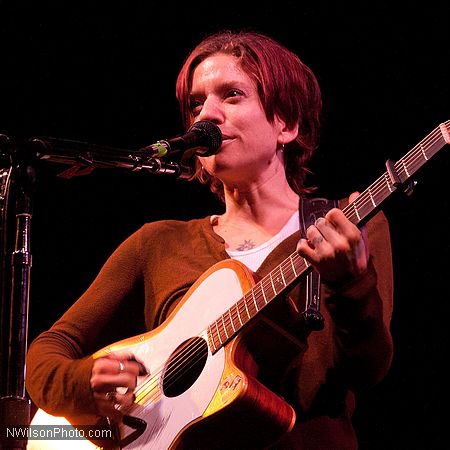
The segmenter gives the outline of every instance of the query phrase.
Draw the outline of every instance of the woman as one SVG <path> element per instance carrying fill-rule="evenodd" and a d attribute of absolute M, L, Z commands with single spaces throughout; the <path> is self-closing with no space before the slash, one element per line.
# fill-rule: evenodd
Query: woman
<path fill-rule="evenodd" d="M 263 443 L 254 435 L 241 448 L 269 446 L 308 449 L 357 449 L 357 441 L 351 422 L 354 405 L 354 393 L 381 380 L 389 368 L 393 352 L 389 324 L 392 308 L 392 271 L 388 227 L 383 214 L 377 214 L 362 233 L 339 209 L 334 208 L 308 228 L 306 236 L 299 236 L 299 200 L 309 191 L 304 185 L 308 163 L 317 145 L 321 110 L 321 96 L 317 81 L 310 69 L 293 53 L 269 37 L 253 32 L 221 32 L 208 37 L 193 50 L 183 65 L 177 81 L 177 96 L 186 128 L 201 120 L 213 122 L 222 131 L 223 141 L 217 155 L 198 158 L 196 177 L 205 182 L 224 200 L 224 214 L 184 222 L 162 221 L 145 225 L 126 240 L 111 256 L 86 292 L 50 330 L 41 334 L 29 349 L 27 387 L 33 401 L 51 414 L 69 417 L 84 415 L 106 416 L 118 424 L 136 400 L 136 378 L 150 371 L 147 363 L 125 351 L 92 359 L 90 355 L 107 344 L 153 329 L 164 322 L 175 308 L 191 285 L 212 265 L 232 257 L 262 276 L 296 249 L 321 275 L 324 330 L 309 334 L 302 329 L 301 312 L 305 302 L 303 289 L 294 290 L 289 297 L 296 305 L 288 320 L 276 312 L 273 320 L 301 345 L 286 367 L 273 370 L 261 368 L 256 371 L 272 390 L 286 399 L 296 411 L 295 425 L 271 442 Z M 256 364 L 271 366 L 270 358 L 254 356 Z M 197 448 L 202 446 L 193 433 L 190 444 Z M 257 341 L 248 334 L 248 349 Z M 158 267 L 172 267 L 176 270 L 157 270 Z"/>

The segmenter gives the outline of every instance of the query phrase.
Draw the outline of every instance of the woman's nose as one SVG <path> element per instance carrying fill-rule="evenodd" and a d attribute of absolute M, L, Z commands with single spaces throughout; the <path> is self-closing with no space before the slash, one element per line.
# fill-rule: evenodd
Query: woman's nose
<path fill-rule="evenodd" d="M 216 99 L 208 97 L 203 104 L 200 112 L 197 118 L 199 120 L 203 120 L 210 121 L 216 123 L 222 123 L 224 119 L 224 114 L 223 110 L 220 105 L 220 104 Z"/>

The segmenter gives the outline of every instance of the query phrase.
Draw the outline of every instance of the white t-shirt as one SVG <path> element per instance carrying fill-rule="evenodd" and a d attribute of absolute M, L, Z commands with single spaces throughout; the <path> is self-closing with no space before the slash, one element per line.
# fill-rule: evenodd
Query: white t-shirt
<path fill-rule="evenodd" d="M 264 260 L 275 247 L 286 238 L 298 230 L 299 230 L 299 214 L 297 210 L 278 233 L 270 239 L 259 246 L 245 251 L 235 251 L 227 250 L 227 252 L 231 258 L 238 260 L 246 265 L 250 269 L 255 272 L 260 266 Z"/>

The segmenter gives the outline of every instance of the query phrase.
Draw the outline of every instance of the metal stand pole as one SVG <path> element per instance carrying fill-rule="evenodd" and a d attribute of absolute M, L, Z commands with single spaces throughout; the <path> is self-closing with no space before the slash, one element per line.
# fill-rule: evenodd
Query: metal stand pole
<path fill-rule="evenodd" d="M 17 190 L 16 207 L 16 227 L 15 244 L 11 262 L 11 294 L 9 324 L 9 339 L 8 344 L 5 395 L 0 400 L 1 448 L 11 450 L 25 450 L 28 442 L 26 431 L 30 422 L 30 400 L 26 397 L 25 386 L 25 376 L 26 368 L 25 361 L 27 349 L 29 296 L 31 263 L 30 243 L 31 221 L 32 216 L 31 199 L 32 192 L 35 182 L 35 173 L 33 167 L 27 164 L 19 164 L 15 167 L 15 171 L 12 182 Z"/>

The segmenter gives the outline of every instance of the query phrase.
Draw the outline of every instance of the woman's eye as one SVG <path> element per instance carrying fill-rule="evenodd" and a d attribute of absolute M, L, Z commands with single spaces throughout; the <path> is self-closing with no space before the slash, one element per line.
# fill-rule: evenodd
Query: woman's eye
<path fill-rule="evenodd" d="M 236 89 L 231 89 L 233 90 L 228 91 L 227 96 L 230 97 L 237 97 L 242 95 L 242 92 L 240 90 Z"/>
<path fill-rule="evenodd" d="M 189 105 L 191 112 L 195 113 L 195 112 L 200 110 L 202 106 L 202 104 L 200 101 L 196 100 L 191 100 L 189 104 Z"/>

